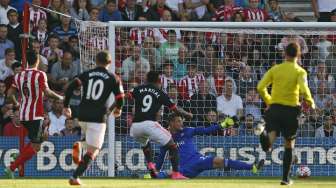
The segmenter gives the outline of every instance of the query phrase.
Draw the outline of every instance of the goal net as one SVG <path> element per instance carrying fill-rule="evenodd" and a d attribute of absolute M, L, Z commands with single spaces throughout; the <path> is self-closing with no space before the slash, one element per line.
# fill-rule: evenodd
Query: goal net
<path fill-rule="evenodd" d="M 220 156 L 224 158 L 237 159 L 252 163 L 262 158 L 266 158 L 266 166 L 259 176 L 280 176 L 282 171 L 282 140 L 278 139 L 271 153 L 266 155 L 260 148 L 258 137 L 253 134 L 253 129 L 263 116 L 265 105 L 256 91 L 256 85 L 266 71 L 272 66 L 282 63 L 284 55 L 284 48 L 292 41 L 298 42 L 301 47 L 301 57 L 298 62 L 308 73 L 308 81 L 318 109 L 310 110 L 303 102 L 301 114 L 298 118 L 300 123 L 295 151 L 298 158 L 297 164 L 293 168 L 302 165 L 307 165 L 315 176 L 336 176 L 336 154 L 334 126 L 336 113 L 335 108 L 335 96 L 336 29 L 335 24 L 307 23 L 251 23 L 159 22 L 115 22 L 105 23 L 81 22 L 79 26 L 80 54 L 83 70 L 94 67 L 94 57 L 98 50 L 107 49 L 111 52 L 113 59 L 111 70 L 120 75 L 126 92 L 138 85 L 145 83 L 145 75 L 150 70 L 160 71 L 162 89 L 168 94 L 175 103 L 194 114 L 194 119 L 185 121 L 185 126 L 195 127 L 206 126 L 219 121 L 226 116 L 235 117 L 240 121 L 232 128 L 216 132 L 210 135 L 197 136 L 194 140 L 201 154 Z M 127 100 L 121 118 L 111 120 L 103 151 L 100 160 L 105 164 L 105 168 L 97 167 L 96 163 L 86 175 L 91 176 L 111 175 L 120 176 L 142 176 L 146 171 L 143 154 L 139 144 L 134 141 L 129 135 L 129 129 L 132 123 L 134 108 L 132 100 Z M 252 176 L 251 172 L 218 169 L 202 173 L 203 176 Z M 162 108 L 157 117 L 162 126 L 167 127 L 167 117 L 170 112 L 167 108 Z M 168 159 L 164 166 L 165 170 L 171 167 Z M 154 145 L 154 153 L 158 154 L 158 146 Z"/>

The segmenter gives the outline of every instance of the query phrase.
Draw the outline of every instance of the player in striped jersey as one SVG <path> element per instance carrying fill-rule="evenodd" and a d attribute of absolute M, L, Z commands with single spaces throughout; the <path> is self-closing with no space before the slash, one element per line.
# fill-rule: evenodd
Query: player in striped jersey
<path fill-rule="evenodd" d="M 26 161 L 31 159 L 40 149 L 41 144 L 43 141 L 43 123 L 44 115 L 43 102 L 43 98 L 44 94 L 50 97 L 57 99 L 63 100 L 63 97 L 50 90 L 47 81 L 47 77 L 45 73 L 37 69 L 39 64 L 38 54 L 32 50 L 28 50 L 27 55 L 27 62 L 29 67 L 25 70 L 20 73 L 16 74 L 14 78 L 14 82 L 8 92 L 8 98 L 14 102 L 15 104 L 20 106 L 20 120 L 28 132 L 28 137 L 30 141 L 22 150 L 20 154 L 17 158 L 9 167 L 5 168 L 4 173 L 8 178 L 14 178 L 14 173 L 15 169 L 24 164 Z M 20 100 L 18 104 L 14 96 L 18 90 Z"/>

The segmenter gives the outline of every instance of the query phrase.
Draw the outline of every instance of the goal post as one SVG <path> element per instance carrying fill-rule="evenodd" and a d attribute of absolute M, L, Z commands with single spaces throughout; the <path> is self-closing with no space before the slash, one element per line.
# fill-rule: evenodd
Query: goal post
<path fill-rule="evenodd" d="M 314 22 L 203 22 L 128 22 L 120 21 L 104 23 L 79 22 L 80 56 L 84 70 L 93 67 L 95 53 L 99 50 L 109 50 L 112 58 L 111 71 L 120 75 L 126 92 L 137 85 L 144 83 L 145 73 L 149 70 L 155 70 L 170 76 L 162 76 L 162 85 L 175 102 L 193 113 L 198 118 L 186 124 L 190 126 L 207 126 L 212 116 L 219 119 L 226 115 L 239 116 L 240 121 L 238 126 L 228 130 L 218 132 L 211 135 L 195 137 L 195 142 L 201 153 L 211 154 L 227 158 L 243 160 L 252 163 L 261 158 L 266 157 L 265 171 L 259 176 L 279 176 L 281 172 L 282 140 L 278 139 L 271 154 L 267 155 L 261 151 L 257 137 L 246 127 L 250 122 L 254 126 L 261 117 L 264 109 L 263 102 L 256 93 L 256 85 L 267 69 L 275 64 L 281 63 L 283 59 L 282 54 L 284 47 L 291 41 L 298 41 L 302 49 L 302 56 L 298 62 L 308 71 L 308 81 L 315 98 L 322 97 L 317 110 L 313 111 L 306 108 L 303 104 L 298 135 L 296 154 L 298 158 L 298 165 L 309 165 L 313 176 L 335 176 L 336 169 L 334 157 L 336 138 L 321 138 L 321 128 L 328 123 L 327 118 L 336 114 L 333 109 L 334 105 L 335 89 L 336 66 L 332 63 L 336 61 L 336 23 Z M 134 141 L 129 135 L 129 129 L 131 125 L 133 109 L 131 101 L 127 100 L 121 118 L 110 117 L 108 122 L 109 126 L 105 141 L 106 156 L 102 159 L 107 165 L 107 171 L 102 175 L 109 176 L 142 176 L 146 171 L 143 155 L 139 144 Z M 220 98 L 225 91 L 226 85 L 229 81 L 233 82 L 233 91 L 241 100 L 243 110 L 233 104 L 232 108 L 238 108 L 235 112 L 220 105 Z M 204 176 L 251 176 L 250 172 L 244 172 L 216 170 L 200 174 Z M 159 121 L 165 128 L 168 111 L 164 108 L 159 114 Z M 175 30 L 176 39 L 170 44 L 165 44 L 169 39 L 169 30 Z M 192 98 L 194 94 L 203 93 L 210 94 L 215 98 Z M 96 176 L 94 164 L 86 175 L 91 176 Z M 192 67 L 196 67 L 193 77 L 189 76 Z M 158 153 L 158 146 L 154 145 L 154 153 Z M 169 169 L 169 163 L 165 163 L 165 169 Z M 182 57 L 185 62 L 179 62 Z"/>

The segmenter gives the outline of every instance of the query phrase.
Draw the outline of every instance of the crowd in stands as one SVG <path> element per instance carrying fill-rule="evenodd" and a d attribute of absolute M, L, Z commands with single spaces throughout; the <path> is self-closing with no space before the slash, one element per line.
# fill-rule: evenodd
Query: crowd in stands
<path fill-rule="evenodd" d="M 178 29 L 140 28 L 124 28 L 117 34 L 116 63 L 116 73 L 121 76 L 126 92 L 144 82 L 146 73 L 150 70 L 160 71 L 162 88 L 176 103 L 194 114 L 194 118 L 188 121 L 188 126 L 207 126 L 228 116 L 234 117 L 237 123 L 233 128 L 218 132 L 214 135 L 234 136 L 239 135 L 253 135 L 253 129 L 262 118 L 265 108 L 264 104 L 256 91 L 256 85 L 268 68 L 282 62 L 282 51 L 290 41 L 295 41 L 300 44 L 302 56 L 298 61 L 309 73 L 308 81 L 317 106 L 316 110 L 308 109 L 303 102 L 302 113 L 299 118 L 300 125 L 298 135 L 302 137 L 336 137 L 335 125 L 336 121 L 336 92 L 335 88 L 336 68 L 336 35 L 279 35 L 271 34 L 267 35 L 186 31 Z M 29 41 L 30 47 L 40 54 L 40 70 L 47 72 L 50 88 L 62 94 L 68 83 L 83 70 L 79 54 L 79 40 L 75 21 L 56 12 L 69 15 L 77 20 L 102 22 L 115 21 L 207 21 L 230 22 L 282 22 L 291 21 L 302 22 L 303 20 L 292 13 L 283 11 L 279 0 L 120 0 L 32 0 L 32 4 L 47 8 L 53 11 L 30 6 L 30 29 L 32 36 Z M 6 100 L 6 93 L 12 82 L 14 74 L 21 71 L 22 49 L 20 34 L 23 34 L 22 3 L 16 3 L 9 0 L 0 0 L 0 135 L 11 136 L 26 134 L 18 119 L 18 108 Z M 81 98 L 81 89 L 77 88 L 70 102 L 74 117 L 68 120 L 62 113 L 63 101 L 45 98 L 45 120 L 43 126 L 47 127 L 45 135 L 56 136 L 81 135 L 76 114 Z M 133 101 L 127 100 L 122 116 L 116 123 L 116 133 L 126 134 L 132 121 Z M 330 11 L 322 10 L 320 0 L 312 0 L 315 5 L 313 12 L 320 21 L 336 21 L 336 2 L 329 5 Z M 158 114 L 164 123 L 169 110 L 165 108 Z M 107 45 L 103 39 L 92 47 L 105 49 Z"/>

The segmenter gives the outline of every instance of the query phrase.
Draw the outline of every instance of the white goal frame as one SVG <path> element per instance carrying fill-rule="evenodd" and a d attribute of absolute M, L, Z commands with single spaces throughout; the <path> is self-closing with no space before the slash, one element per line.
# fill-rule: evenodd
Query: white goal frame
<path fill-rule="evenodd" d="M 164 28 L 175 28 L 194 29 L 202 31 L 216 31 L 216 29 L 221 30 L 234 30 L 240 32 L 244 32 L 249 29 L 268 30 L 286 30 L 293 31 L 298 30 L 303 31 L 305 28 L 308 32 L 323 33 L 328 28 L 333 28 L 334 32 L 336 29 L 336 22 L 170 22 L 148 21 L 109 21 L 108 24 L 108 29 L 109 33 L 108 37 L 109 51 L 111 55 L 112 59 L 112 64 L 110 68 L 111 72 L 115 72 L 115 63 L 116 53 L 115 51 L 116 45 L 115 41 L 116 37 L 115 35 L 117 27 L 130 27 L 128 28 L 137 27 Z M 109 127 L 108 132 L 108 177 L 115 177 L 115 163 L 116 159 L 115 146 L 115 120 L 113 116 L 109 116 L 108 123 Z"/>

